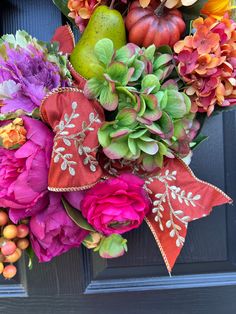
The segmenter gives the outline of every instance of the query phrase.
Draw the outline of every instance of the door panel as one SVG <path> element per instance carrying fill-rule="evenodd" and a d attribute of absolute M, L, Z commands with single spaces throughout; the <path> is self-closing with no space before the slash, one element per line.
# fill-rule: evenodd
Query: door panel
<path fill-rule="evenodd" d="M 88 314 L 92 313 L 119 314 L 173 313 L 177 314 L 194 313 L 234 313 L 236 309 L 236 216 L 235 205 L 217 207 L 209 217 L 190 223 L 185 245 L 170 278 L 164 265 L 160 252 L 148 227 L 144 224 L 138 229 L 127 234 L 129 253 L 120 258 L 106 261 L 84 249 L 75 249 L 45 264 L 38 264 L 35 260 L 32 272 L 28 270 L 26 260 L 20 261 L 18 276 L 13 281 L 6 281 L 0 278 L 0 314 L 17 313 L 51 314 L 69 313 Z M 216 185 L 226 191 L 232 198 L 236 200 L 236 165 L 235 161 L 236 147 L 236 116 L 234 111 L 213 117 L 206 123 L 202 132 L 210 137 L 208 141 L 204 142 L 195 152 L 191 167 L 197 176 Z M 53 33 L 54 29 L 62 23 L 62 18 L 59 12 L 49 0 L 34 1 L 30 0 L 1 0 L 0 5 L 0 30 L 2 34 L 14 32 L 18 29 L 24 29 L 40 39 L 49 40 Z"/>

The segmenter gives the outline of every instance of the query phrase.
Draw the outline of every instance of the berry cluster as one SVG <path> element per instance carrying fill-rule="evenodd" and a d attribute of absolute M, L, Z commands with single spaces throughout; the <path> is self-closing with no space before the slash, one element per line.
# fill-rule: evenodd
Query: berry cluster
<path fill-rule="evenodd" d="M 0 240 L 0 272 L 6 279 L 10 279 L 14 277 L 17 272 L 17 268 L 13 263 L 17 262 L 21 257 L 23 249 L 24 251 L 29 245 L 29 241 L 27 237 L 29 233 L 29 229 L 27 225 L 26 226 L 27 221 L 23 221 L 18 225 L 13 224 L 10 219 L 6 211 L 0 210 L 0 225 L 1 229 Z"/>

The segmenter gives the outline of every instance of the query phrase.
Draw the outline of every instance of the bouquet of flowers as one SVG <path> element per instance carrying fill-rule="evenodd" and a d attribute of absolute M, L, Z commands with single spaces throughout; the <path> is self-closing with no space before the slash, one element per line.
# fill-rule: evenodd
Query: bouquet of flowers
<path fill-rule="evenodd" d="M 229 1 L 222 1 L 220 5 L 214 0 L 207 1 L 199 12 L 199 0 L 130 1 L 112 2 L 109 8 L 107 1 L 85 1 L 69 0 L 65 7 L 65 1 L 55 1 L 59 8 L 75 22 L 82 34 L 76 46 L 70 26 L 62 26 L 57 29 L 51 43 L 45 43 L 34 38 L 24 31 L 17 31 L 15 35 L 4 35 L 0 40 L 0 222 L 1 229 L 0 248 L 0 271 L 6 279 L 13 278 L 17 271 L 15 264 L 26 249 L 31 257 L 32 250 L 41 262 L 46 262 L 70 249 L 83 245 L 96 252 L 103 258 L 113 258 L 121 256 L 129 249 L 123 234 L 136 228 L 146 221 L 160 250 L 167 268 L 170 273 L 184 244 L 188 223 L 209 214 L 212 207 L 233 201 L 226 194 L 210 184 L 197 179 L 188 166 L 194 149 L 205 138 L 199 133 L 204 120 L 215 112 L 234 107 L 236 103 L 236 24 L 230 16 L 233 8 Z M 188 23 L 182 12 L 196 12 L 194 21 Z M 185 29 L 189 29 L 189 35 L 185 36 Z"/>

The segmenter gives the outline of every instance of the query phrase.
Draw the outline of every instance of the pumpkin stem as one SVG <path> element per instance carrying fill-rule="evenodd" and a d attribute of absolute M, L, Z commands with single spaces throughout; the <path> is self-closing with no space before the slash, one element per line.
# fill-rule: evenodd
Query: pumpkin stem
<path fill-rule="evenodd" d="M 164 8 L 167 1 L 168 0 L 164 0 L 164 1 L 160 3 L 160 5 L 156 8 L 154 12 L 156 16 L 160 16 L 159 17 L 163 15 Z"/>

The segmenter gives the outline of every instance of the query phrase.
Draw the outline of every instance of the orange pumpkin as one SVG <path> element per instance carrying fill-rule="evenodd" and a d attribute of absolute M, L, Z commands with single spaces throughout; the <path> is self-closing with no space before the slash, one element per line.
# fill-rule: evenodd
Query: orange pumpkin
<path fill-rule="evenodd" d="M 182 13 L 177 9 L 168 9 L 164 6 L 166 1 L 160 3 L 160 1 L 152 0 L 149 6 L 145 8 L 142 8 L 138 0 L 132 3 L 126 18 L 126 26 L 128 33 L 129 37 L 129 41 L 143 47 L 147 47 L 152 44 L 153 44 L 157 47 L 164 45 L 168 45 L 172 47 L 180 38 L 185 29 L 185 23 L 182 17 Z"/>

